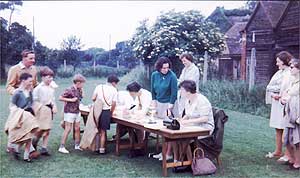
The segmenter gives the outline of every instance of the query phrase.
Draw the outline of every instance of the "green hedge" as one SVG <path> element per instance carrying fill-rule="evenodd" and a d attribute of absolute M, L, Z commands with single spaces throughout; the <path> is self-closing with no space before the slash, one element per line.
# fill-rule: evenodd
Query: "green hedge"
<path fill-rule="evenodd" d="M 106 66 L 98 65 L 95 67 L 95 71 L 93 67 L 89 67 L 77 68 L 75 71 L 74 68 L 71 66 L 67 66 L 65 71 L 62 65 L 59 69 L 57 69 L 56 75 L 59 77 L 64 78 L 68 78 L 73 76 L 74 74 L 79 73 L 86 77 L 96 77 L 100 78 L 109 76 L 110 74 L 114 74 L 118 76 L 122 76 L 128 73 L 129 71 L 129 69 L 123 68 L 122 67 L 118 69 L 116 68 Z"/>
<path fill-rule="evenodd" d="M 252 91 L 248 92 L 248 86 L 245 82 L 239 81 L 213 80 L 208 82 L 204 85 L 200 83 L 200 92 L 204 95 L 209 99 L 213 106 L 216 106 L 221 108 L 234 110 L 266 117 L 268 118 L 270 113 L 270 106 L 265 104 L 265 86 L 259 85 L 255 86 Z"/>

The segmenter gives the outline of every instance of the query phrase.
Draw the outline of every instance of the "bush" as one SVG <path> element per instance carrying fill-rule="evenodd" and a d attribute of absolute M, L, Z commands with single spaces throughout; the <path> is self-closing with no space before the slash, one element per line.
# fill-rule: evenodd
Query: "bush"
<path fill-rule="evenodd" d="M 142 88 L 146 89 L 150 91 L 150 79 L 147 78 L 145 68 L 144 70 L 144 66 L 137 66 L 137 67 L 133 69 L 126 75 L 121 78 L 119 85 L 121 86 L 125 86 L 125 87 L 130 83 L 135 81 L 139 83 L 142 87 Z M 125 88 L 124 89 L 125 91 Z"/>
<path fill-rule="evenodd" d="M 57 73 L 56 73 L 58 77 L 65 78 L 72 77 L 74 74 L 79 73 L 86 77 L 95 77 L 100 78 L 109 76 L 110 74 L 114 74 L 120 77 L 128 73 L 129 71 L 129 69 L 123 68 L 122 67 L 119 69 L 111 67 L 99 65 L 98 64 L 95 68 L 95 70 L 94 72 L 94 68 L 91 66 L 81 68 L 77 68 L 74 72 L 74 68 L 71 66 L 67 66 L 67 68 L 65 72 L 63 66 L 57 69 Z"/>
<path fill-rule="evenodd" d="M 248 92 L 248 86 L 245 82 L 239 81 L 233 81 L 231 82 L 223 80 L 224 81 L 216 80 L 209 81 L 204 85 L 200 83 L 200 92 L 204 95 L 209 99 L 213 106 L 216 106 L 221 108 L 234 110 L 253 114 L 265 117 L 269 117 L 270 111 L 270 106 L 265 104 L 265 86 L 257 85 L 252 91 Z"/>

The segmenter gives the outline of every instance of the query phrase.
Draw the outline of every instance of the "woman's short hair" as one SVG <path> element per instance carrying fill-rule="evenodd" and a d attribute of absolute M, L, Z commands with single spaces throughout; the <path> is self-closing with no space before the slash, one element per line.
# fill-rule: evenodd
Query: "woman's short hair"
<path fill-rule="evenodd" d="M 115 75 L 109 75 L 107 79 L 107 82 L 110 83 L 118 83 L 120 81 L 118 77 Z"/>
<path fill-rule="evenodd" d="M 27 49 L 26 49 L 22 51 L 21 54 L 22 58 L 27 57 L 29 53 L 30 54 L 35 54 L 34 51 Z"/>
<path fill-rule="evenodd" d="M 28 73 L 22 73 L 20 76 L 20 81 L 27 80 L 28 78 L 32 78 L 32 75 Z"/>
<path fill-rule="evenodd" d="M 291 59 L 294 58 L 289 52 L 285 51 L 283 51 L 279 52 L 276 56 L 276 60 L 278 58 L 282 61 L 284 65 L 289 66 Z"/>
<path fill-rule="evenodd" d="M 184 58 L 185 58 L 191 62 L 193 62 L 193 56 L 191 54 L 187 53 L 184 53 L 180 55 L 179 59 L 182 60 Z"/>
<path fill-rule="evenodd" d="M 164 64 L 168 63 L 169 64 L 169 68 L 172 68 L 172 64 L 169 58 L 165 57 L 162 57 L 158 58 L 158 59 L 155 64 L 155 68 L 158 72 L 159 71 L 162 69 L 163 65 Z"/>
<path fill-rule="evenodd" d="M 290 65 L 293 64 L 295 68 L 299 69 L 300 71 L 300 59 L 293 58 L 290 63 Z"/>
<path fill-rule="evenodd" d="M 189 92 L 193 94 L 195 94 L 197 90 L 196 83 L 194 81 L 190 80 L 185 80 L 183 81 L 179 84 L 180 89 L 181 88 L 183 88 L 188 92 Z"/>
<path fill-rule="evenodd" d="M 128 84 L 126 88 L 127 91 L 132 92 L 139 92 L 141 88 L 141 85 L 136 82 L 131 82 L 133 83 Z"/>
<path fill-rule="evenodd" d="M 73 83 L 76 84 L 78 82 L 84 83 L 86 80 L 84 76 L 80 74 L 75 74 L 77 75 L 74 75 L 73 79 Z"/>
<path fill-rule="evenodd" d="M 48 76 L 52 76 L 53 78 L 54 74 L 53 69 L 52 71 L 49 67 L 45 66 L 47 67 L 42 67 L 40 70 L 40 76 L 43 77 Z"/>

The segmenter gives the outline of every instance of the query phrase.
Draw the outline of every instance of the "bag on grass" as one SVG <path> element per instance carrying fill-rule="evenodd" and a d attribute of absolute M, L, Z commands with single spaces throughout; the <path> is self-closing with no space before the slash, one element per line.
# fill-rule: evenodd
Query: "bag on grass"
<path fill-rule="evenodd" d="M 204 153 L 203 149 L 199 148 L 196 148 L 194 151 L 194 155 L 192 163 L 192 168 L 193 174 L 194 176 L 199 175 L 206 175 L 215 173 L 217 169 L 215 165 L 214 165 L 212 161 L 207 158 L 204 157 Z M 199 149 L 200 150 L 202 151 L 202 156 L 196 155 L 196 153 Z"/>

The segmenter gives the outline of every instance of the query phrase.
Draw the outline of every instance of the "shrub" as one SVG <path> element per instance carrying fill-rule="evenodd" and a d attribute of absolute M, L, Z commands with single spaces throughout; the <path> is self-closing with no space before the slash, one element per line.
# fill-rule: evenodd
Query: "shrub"
<path fill-rule="evenodd" d="M 114 74 L 118 76 L 122 76 L 129 72 L 129 69 L 123 68 L 122 67 L 118 69 L 116 68 L 106 66 L 98 65 L 94 68 L 91 66 L 86 67 L 78 68 L 74 71 L 74 68 L 71 66 L 67 66 L 67 68 L 65 72 L 63 67 L 62 65 L 59 69 L 58 67 L 57 73 L 56 73 L 58 77 L 65 78 L 72 77 L 74 74 L 79 73 L 86 77 L 95 77 L 100 78 L 109 76 L 110 74 Z"/>
<path fill-rule="evenodd" d="M 224 81 L 218 80 L 207 81 L 206 85 L 200 84 L 200 92 L 204 95 L 209 99 L 213 106 L 216 106 L 221 108 L 234 110 L 253 114 L 265 117 L 269 117 L 270 110 L 270 106 L 265 104 L 265 86 L 259 85 L 255 86 L 249 93 L 248 90 L 248 86 L 245 82 L 239 81 L 231 81 L 231 82 L 223 80 Z"/>
<path fill-rule="evenodd" d="M 150 91 L 150 79 L 147 78 L 145 68 L 144 70 L 144 66 L 137 66 L 137 67 L 133 69 L 127 74 L 121 78 L 119 85 L 121 86 L 125 86 L 125 87 L 130 83 L 135 81 L 139 83 L 142 87 L 142 88 L 146 89 Z M 123 88 L 124 90 L 126 89 L 124 88 Z"/>

